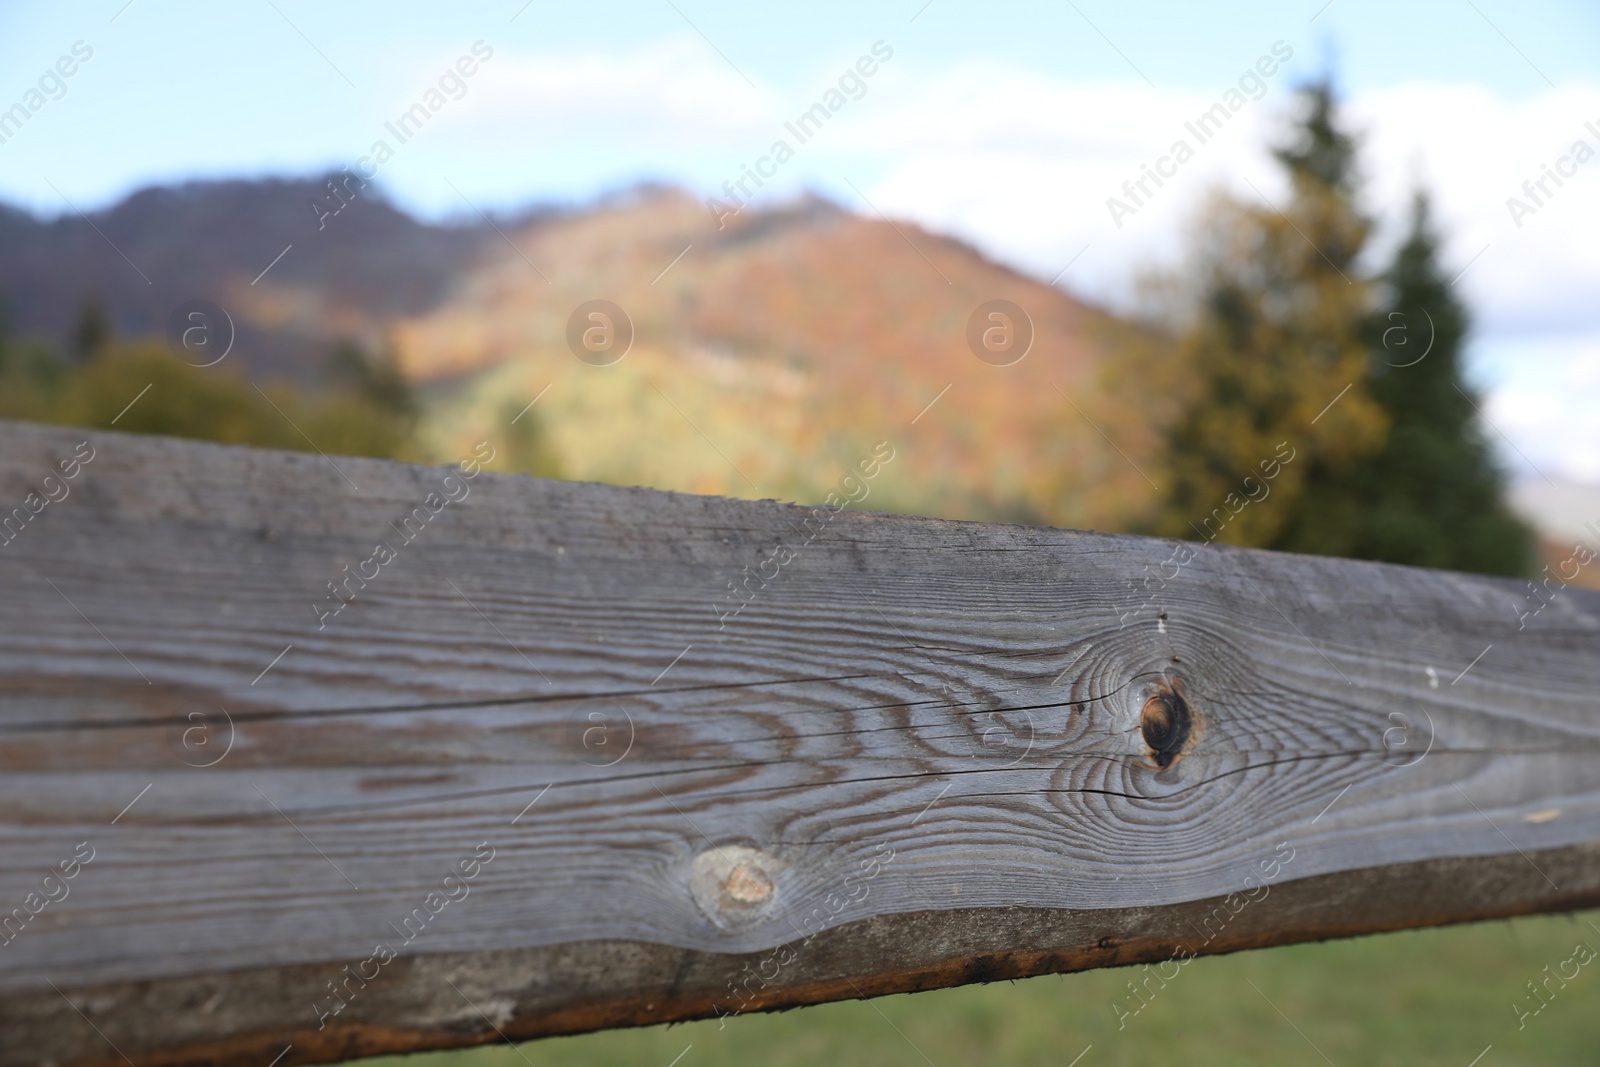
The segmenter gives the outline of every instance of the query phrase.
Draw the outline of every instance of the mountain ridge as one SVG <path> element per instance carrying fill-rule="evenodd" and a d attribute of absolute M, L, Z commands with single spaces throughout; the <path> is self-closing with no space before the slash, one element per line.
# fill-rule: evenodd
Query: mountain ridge
<path fill-rule="evenodd" d="M 545 438 L 546 473 L 693 491 L 817 500 L 875 439 L 903 440 L 905 460 L 875 487 L 874 507 L 959 517 L 1022 519 L 1114 529 L 1147 503 L 1150 488 L 1138 470 L 1142 428 L 1098 425 L 1112 418 L 1098 381 L 1110 333 L 1129 328 L 1109 313 L 986 257 L 969 244 L 902 222 L 857 214 L 816 194 L 741 212 L 719 227 L 694 197 L 669 185 L 639 184 L 578 207 L 544 207 L 455 225 L 420 221 L 390 203 L 376 186 L 330 188 L 338 174 L 313 178 L 229 179 L 144 188 L 88 218 L 35 219 L 13 210 L 0 215 L 0 292 L 10 297 L 14 332 L 41 334 L 66 347 L 83 301 L 97 298 L 120 336 L 158 337 L 178 303 L 200 297 L 225 307 L 237 326 L 236 361 L 253 377 L 314 378 L 333 349 L 346 340 L 389 351 L 426 400 L 422 432 L 433 454 L 448 457 L 478 439 L 511 439 L 508 416 L 543 396 L 529 419 Z M 633 348 L 615 367 L 590 367 L 568 349 L 567 323 L 580 303 L 605 298 L 624 308 L 634 330 Z M 992 366 L 969 348 L 969 320 L 994 299 L 1022 307 L 1033 345 L 1015 366 Z"/>

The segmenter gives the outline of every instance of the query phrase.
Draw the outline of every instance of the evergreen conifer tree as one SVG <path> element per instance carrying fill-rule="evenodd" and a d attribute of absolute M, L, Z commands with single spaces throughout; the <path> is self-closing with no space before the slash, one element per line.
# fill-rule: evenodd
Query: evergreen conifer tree
<path fill-rule="evenodd" d="M 1530 531 L 1503 504 L 1503 479 L 1479 425 L 1478 401 L 1462 377 L 1461 348 L 1469 325 L 1466 310 L 1456 298 L 1439 261 L 1439 240 L 1431 222 L 1428 199 L 1420 191 L 1413 201 L 1409 232 L 1384 277 L 1387 292 L 1372 327 L 1373 353 L 1369 391 L 1389 416 L 1390 428 L 1382 451 L 1360 465 L 1352 478 L 1358 522 L 1349 555 L 1392 562 L 1517 576 L 1532 568 L 1533 544 Z"/>
<path fill-rule="evenodd" d="M 1289 196 L 1281 210 L 1263 199 L 1215 198 L 1187 275 L 1193 310 L 1177 331 L 1172 388 L 1179 398 L 1164 431 L 1164 496 L 1152 532 L 1233 543 L 1338 551 L 1349 536 L 1319 542 L 1320 528 L 1301 529 L 1305 515 L 1319 511 L 1326 484 L 1338 485 L 1351 464 L 1382 445 L 1384 416 L 1364 390 L 1371 289 L 1354 266 L 1371 226 L 1355 207 L 1354 144 L 1338 127 L 1332 88 L 1324 82 L 1301 90 L 1302 115 L 1287 145 L 1275 153 L 1289 174 Z"/>

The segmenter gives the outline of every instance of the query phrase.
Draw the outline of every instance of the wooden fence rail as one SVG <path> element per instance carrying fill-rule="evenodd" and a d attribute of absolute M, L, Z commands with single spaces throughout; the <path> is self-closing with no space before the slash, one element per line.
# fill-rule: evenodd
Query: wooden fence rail
<path fill-rule="evenodd" d="M 1600 595 L 1441 572 L 1032 527 L 964 523 L 536 480 L 480 471 L 487 447 L 455 469 L 293 454 L 0 422 L 0 1064 L 291 1064 L 664 1021 L 1600 903 Z"/>

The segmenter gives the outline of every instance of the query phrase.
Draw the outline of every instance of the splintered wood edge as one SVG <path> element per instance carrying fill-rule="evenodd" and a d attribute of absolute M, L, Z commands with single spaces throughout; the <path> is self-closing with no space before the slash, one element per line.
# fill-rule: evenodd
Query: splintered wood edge
<path fill-rule="evenodd" d="M 328 982 L 343 977 L 343 960 L 15 995 L 0 1000 L 1 1066 L 51 1062 L 62 1067 L 124 1067 L 129 1056 L 140 1067 L 207 1067 L 241 1063 L 287 1067 L 386 1053 L 404 1053 L 715 1017 L 1042 975 L 1138 964 L 1379 932 L 1600 906 L 1600 843 L 1520 854 L 1440 859 L 1341 872 L 1267 885 L 1254 901 L 1239 893 L 1171 906 L 1077 911 L 1044 908 L 964 909 L 887 915 L 840 926 L 768 951 L 734 955 L 623 941 L 589 941 L 550 947 L 398 957 L 319 1030 L 316 1004 L 329 1003 Z"/>

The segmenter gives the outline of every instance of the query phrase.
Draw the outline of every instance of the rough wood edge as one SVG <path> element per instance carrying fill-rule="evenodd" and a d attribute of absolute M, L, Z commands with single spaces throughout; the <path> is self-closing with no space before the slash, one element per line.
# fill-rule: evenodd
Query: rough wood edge
<path fill-rule="evenodd" d="M 73 989 L 19 994 L 0 1001 L 1 1067 L 45 1062 L 67 1067 L 121 1067 L 129 1056 L 140 1067 L 213 1067 L 273 1063 L 285 1067 L 380 1054 L 424 1051 L 738 1014 L 742 1005 L 728 984 L 776 968 L 771 986 L 749 985 L 744 1011 L 771 1011 L 841 1000 L 1143 963 L 1381 932 L 1600 906 L 1600 843 L 1523 854 L 1441 859 L 1321 875 L 1272 885 L 1256 901 L 1243 903 L 1237 894 L 1164 907 L 1069 911 L 1035 908 L 928 911 L 880 917 L 824 931 L 811 939 L 764 952 L 731 955 L 630 942 L 597 941 L 538 948 L 397 958 L 351 1005 L 347 1015 L 319 1032 L 311 1005 L 342 961 Z"/>

